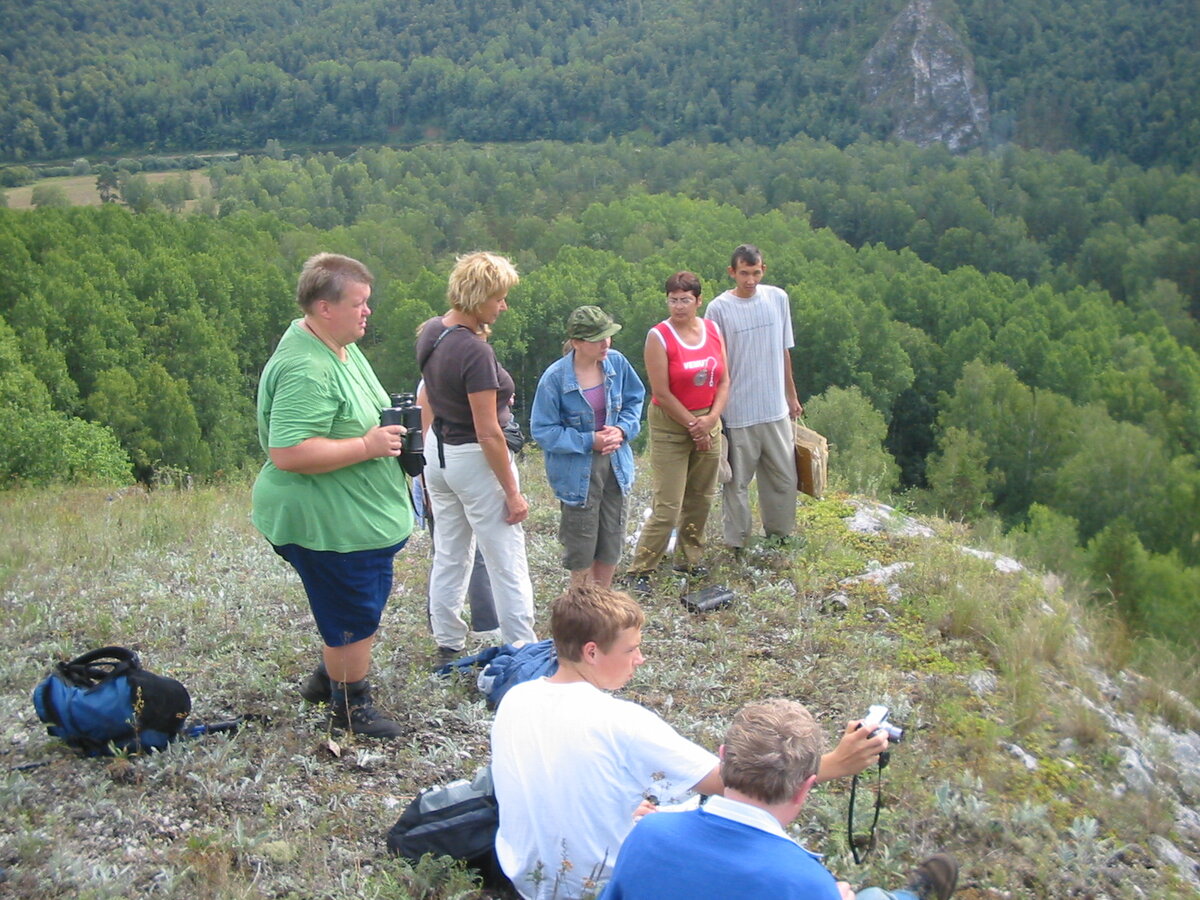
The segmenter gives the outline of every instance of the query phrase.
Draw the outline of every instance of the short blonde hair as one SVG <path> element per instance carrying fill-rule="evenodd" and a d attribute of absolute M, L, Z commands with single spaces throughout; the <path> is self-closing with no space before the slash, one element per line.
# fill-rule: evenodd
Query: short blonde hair
<path fill-rule="evenodd" d="M 577 662 L 581 660 L 584 645 L 594 641 L 601 651 L 608 652 L 622 631 L 631 628 L 642 628 L 646 617 L 639 604 L 626 593 L 590 583 L 571 587 L 554 601 L 551 608 L 550 627 L 558 657 Z"/>
<path fill-rule="evenodd" d="M 316 302 L 323 300 L 333 303 L 340 302 L 347 283 L 360 283 L 372 286 L 374 277 L 364 264 L 348 256 L 326 252 L 313 255 L 305 262 L 297 283 L 296 302 L 307 313 Z"/>
<path fill-rule="evenodd" d="M 519 281 L 519 276 L 513 264 L 505 257 L 485 251 L 477 251 L 458 257 L 449 278 L 447 297 L 452 308 L 465 313 L 472 313 L 491 297 L 509 292 Z"/>
<path fill-rule="evenodd" d="M 824 735 L 815 720 L 805 707 L 797 702 L 783 699 L 772 699 L 748 705 L 737 713 L 725 737 L 721 768 L 722 779 L 726 785 L 765 803 L 777 803 L 790 800 L 808 778 L 818 771 L 824 746 Z"/>

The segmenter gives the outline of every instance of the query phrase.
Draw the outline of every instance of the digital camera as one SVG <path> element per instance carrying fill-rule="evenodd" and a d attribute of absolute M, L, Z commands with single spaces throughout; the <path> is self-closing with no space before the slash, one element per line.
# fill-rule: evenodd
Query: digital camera
<path fill-rule="evenodd" d="M 904 735 L 904 729 L 888 721 L 889 708 L 885 706 L 879 705 L 871 705 L 867 714 L 862 720 L 861 727 L 868 730 L 873 735 L 881 730 L 887 735 L 890 743 L 901 743 Z"/>

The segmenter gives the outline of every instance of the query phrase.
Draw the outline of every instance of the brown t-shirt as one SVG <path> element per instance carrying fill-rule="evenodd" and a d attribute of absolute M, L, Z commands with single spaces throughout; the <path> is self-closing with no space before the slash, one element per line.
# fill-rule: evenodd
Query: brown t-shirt
<path fill-rule="evenodd" d="M 478 442 L 468 395 L 491 389 L 497 392 L 497 413 L 499 424 L 503 427 L 511 417 L 511 403 L 516 387 L 511 375 L 497 362 L 493 349 L 464 326 L 452 329 L 430 353 L 431 348 L 445 329 L 440 316 L 429 320 L 422 326 L 416 342 L 417 361 L 426 360 L 421 370 L 427 397 L 440 427 L 443 442 L 451 446 Z"/>

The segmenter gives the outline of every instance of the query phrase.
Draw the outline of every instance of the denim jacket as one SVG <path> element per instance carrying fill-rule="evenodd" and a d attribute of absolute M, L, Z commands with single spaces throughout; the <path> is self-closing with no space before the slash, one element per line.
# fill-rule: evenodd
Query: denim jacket
<path fill-rule="evenodd" d="M 534 397 L 530 424 L 532 436 L 543 450 L 548 481 L 558 499 L 569 506 L 586 505 L 593 456 L 594 414 L 576 379 L 573 350 L 547 368 L 541 377 Z M 634 476 L 633 454 L 630 445 L 639 432 L 645 390 L 642 382 L 623 354 L 611 349 L 604 361 L 607 424 L 619 426 L 627 438 L 612 456 L 613 467 L 622 492 L 627 494 L 632 487 Z"/>

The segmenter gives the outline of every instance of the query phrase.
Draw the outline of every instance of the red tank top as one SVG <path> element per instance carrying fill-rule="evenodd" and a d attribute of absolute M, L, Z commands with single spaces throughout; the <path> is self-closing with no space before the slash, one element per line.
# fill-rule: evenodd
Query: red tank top
<path fill-rule="evenodd" d="M 697 346 L 684 345 L 668 321 L 661 322 L 652 329 L 663 342 L 667 356 L 669 387 L 672 394 L 690 411 L 710 407 L 715 399 L 716 389 L 723 372 L 720 332 L 715 323 L 705 319 L 700 319 L 704 326 L 703 338 Z M 659 404 L 657 397 L 652 397 L 652 403 Z"/>

